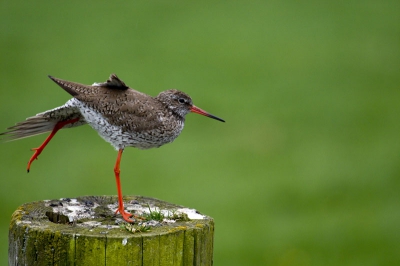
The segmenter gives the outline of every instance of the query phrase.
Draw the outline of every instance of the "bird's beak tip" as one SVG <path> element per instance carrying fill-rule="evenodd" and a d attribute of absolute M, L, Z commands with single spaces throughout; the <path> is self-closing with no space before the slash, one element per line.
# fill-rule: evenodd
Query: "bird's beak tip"
<path fill-rule="evenodd" d="M 226 121 L 209 113 L 193 105 L 190 110 L 191 112 L 195 113 L 212 118 L 219 121 L 224 122 Z"/>

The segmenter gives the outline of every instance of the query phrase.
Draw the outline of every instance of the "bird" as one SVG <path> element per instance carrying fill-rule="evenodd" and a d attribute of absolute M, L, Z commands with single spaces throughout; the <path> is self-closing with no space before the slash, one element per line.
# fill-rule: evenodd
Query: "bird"
<path fill-rule="evenodd" d="M 183 92 L 175 89 L 171 89 L 160 92 L 156 98 L 128 87 L 118 76 L 112 73 L 106 82 L 85 85 L 75 82 L 63 80 L 49 75 L 50 79 L 72 96 L 64 105 L 40 113 L 10 127 L 4 132 L 0 136 L 10 140 L 16 140 L 41 134 L 47 132 L 51 132 L 40 146 L 31 150 L 35 152 L 29 160 L 27 166 L 28 174 L 32 163 L 39 156 L 50 141 L 60 129 L 71 128 L 88 124 L 106 141 L 110 143 L 118 152 L 114 168 L 118 197 L 118 207 L 114 214 L 119 213 L 126 222 L 133 224 L 134 220 L 130 219 L 133 215 L 125 210 L 123 201 L 120 177 L 120 164 L 123 152 L 126 147 L 134 147 L 140 149 L 147 149 L 159 147 L 175 140 L 183 130 L 186 114 L 195 113 L 223 122 L 224 120 L 205 111 L 194 105 L 190 96 Z"/>

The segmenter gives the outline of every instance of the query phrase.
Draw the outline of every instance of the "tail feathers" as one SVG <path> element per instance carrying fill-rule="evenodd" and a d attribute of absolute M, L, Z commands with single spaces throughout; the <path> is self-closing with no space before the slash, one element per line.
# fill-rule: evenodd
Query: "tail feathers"
<path fill-rule="evenodd" d="M 0 139 L 7 141 L 11 141 L 25 138 L 33 136 L 52 131 L 57 123 L 61 121 L 70 120 L 68 119 L 61 120 L 51 119 L 46 117 L 42 114 L 38 114 L 38 115 L 28 118 L 24 121 L 20 122 L 13 126 L 8 128 L 6 132 L 0 133 Z M 69 128 L 82 125 L 86 123 L 82 117 L 79 121 L 72 124 L 65 125 L 63 128 Z M 74 119 L 80 117 L 76 116 L 69 119 Z"/>
<path fill-rule="evenodd" d="M 0 133 L 0 138 L 6 139 L 10 141 L 24 138 L 29 137 L 47 132 L 52 131 L 58 122 L 70 120 L 78 118 L 80 119 L 77 122 L 70 124 L 65 125 L 63 128 L 67 128 L 74 127 L 86 124 L 85 120 L 76 106 L 76 99 L 72 98 L 72 99 L 62 106 L 43 112 L 31 117 L 27 118 L 25 121 L 17 123 L 17 124 L 7 129 L 8 131 Z"/>
<path fill-rule="evenodd" d="M 20 122 L 13 126 L 8 128 L 6 132 L 0 133 L 0 137 L 4 135 L 6 139 L 10 141 L 12 140 L 16 140 L 40 134 L 51 131 L 58 122 L 55 120 L 49 120 L 42 116 L 38 115 L 31 117 L 27 118 L 27 120 Z"/>

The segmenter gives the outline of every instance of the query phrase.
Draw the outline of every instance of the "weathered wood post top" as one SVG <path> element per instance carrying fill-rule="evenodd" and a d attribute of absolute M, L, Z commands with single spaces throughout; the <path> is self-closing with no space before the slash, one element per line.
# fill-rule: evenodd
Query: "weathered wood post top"
<path fill-rule="evenodd" d="M 14 213 L 10 224 L 9 237 L 9 265 L 111 265 L 213 265 L 213 247 L 214 225 L 213 219 L 192 209 L 151 198 L 139 196 L 124 196 L 125 209 L 135 215 L 135 224 L 129 224 L 123 221 L 118 214 L 113 214 L 118 207 L 117 196 L 86 196 L 75 198 L 63 198 L 59 200 L 47 200 L 23 204 Z"/>

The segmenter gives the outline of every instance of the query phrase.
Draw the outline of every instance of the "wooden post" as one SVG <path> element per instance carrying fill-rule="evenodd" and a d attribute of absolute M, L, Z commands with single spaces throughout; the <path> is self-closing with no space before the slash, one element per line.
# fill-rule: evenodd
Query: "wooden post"
<path fill-rule="evenodd" d="M 118 214 L 114 215 L 117 205 L 117 198 L 113 196 L 88 196 L 71 199 L 49 200 L 27 203 L 19 207 L 12 216 L 9 232 L 9 266 L 20 265 L 121 265 L 213 265 L 213 245 L 214 223 L 212 218 L 201 214 L 194 210 L 155 199 L 138 196 L 128 196 L 123 198 L 126 209 L 137 216 L 135 224 L 131 225 L 123 221 Z M 153 216 L 153 221 L 150 217 L 145 221 L 137 217 Z M 156 219 L 160 214 L 164 214 L 165 219 L 160 219 Z"/>

